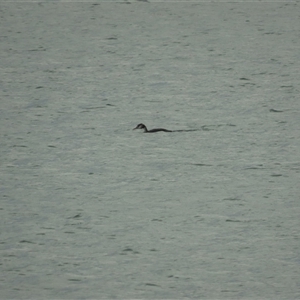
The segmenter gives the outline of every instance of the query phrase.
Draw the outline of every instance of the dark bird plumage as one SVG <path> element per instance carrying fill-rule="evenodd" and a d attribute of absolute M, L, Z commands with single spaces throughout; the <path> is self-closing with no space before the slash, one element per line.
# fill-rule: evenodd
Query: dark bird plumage
<path fill-rule="evenodd" d="M 137 125 L 133 130 L 139 129 L 143 129 L 145 133 L 149 133 L 162 132 L 160 131 L 167 132 L 171 132 L 173 131 L 162 128 L 156 128 L 149 130 L 147 128 L 144 124 L 141 123 Z"/>

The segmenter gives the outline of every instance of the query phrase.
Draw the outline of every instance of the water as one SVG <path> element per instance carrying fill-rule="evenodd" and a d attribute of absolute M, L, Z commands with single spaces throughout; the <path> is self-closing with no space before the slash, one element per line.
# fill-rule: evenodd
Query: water
<path fill-rule="evenodd" d="M 1 194 L 0 215 L 1 233 L 0 296 L 4 299 L 20 298 L 67 299 L 117 298 L 126 299 L 239 298 L 300 299 L 299 272 L 299 172 L 300 168 L 299 141 L 299 2 L 265 3 L 58 3 L 2 3 L 1 63 L 2 75 L 1 100 Z M 163 127 L 172 130 L 197 130 L 167 133 L 144 134 L 132 129 L 141 121 L 150 128 Z"/>

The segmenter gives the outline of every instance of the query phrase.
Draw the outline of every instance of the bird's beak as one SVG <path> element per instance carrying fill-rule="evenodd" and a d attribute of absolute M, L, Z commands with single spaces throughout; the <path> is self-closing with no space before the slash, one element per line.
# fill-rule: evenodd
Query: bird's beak
<path fill-rule="evenodd" d="M 138 128 L 139 127 L 135 127 L 135 128 L 132 129 L 134 130 Z"/>

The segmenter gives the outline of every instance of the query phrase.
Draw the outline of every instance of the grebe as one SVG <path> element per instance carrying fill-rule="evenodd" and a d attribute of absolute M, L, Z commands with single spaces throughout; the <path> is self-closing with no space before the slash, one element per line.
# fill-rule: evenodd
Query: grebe
<path fill-rule="evenodd" d="M 144 129 L 144 132 L 147 133 L 151 133 L 163 131 L 164 132 L 171 132 L 173 131 L 162 128 L 156 128 L 149 130 L 147 128 L 144 124 L 141 123 L 137 125 L 133 130 L 138 129 Z"/>

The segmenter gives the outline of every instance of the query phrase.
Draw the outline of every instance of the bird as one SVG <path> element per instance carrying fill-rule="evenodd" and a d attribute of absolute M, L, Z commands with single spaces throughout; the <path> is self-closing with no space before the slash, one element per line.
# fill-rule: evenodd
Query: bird
<path fill-rule="evenodd" d="M 165 132 L 171 132 L 173 131 L 162 128 L 156 128 L 149 130 L 147 128 L 144 124 L 141 123 L 137 125 L 133 130 L 140 129 L 144 129 L 144 133 L 149 133 L 162 132 L 160 131 Z"/>

